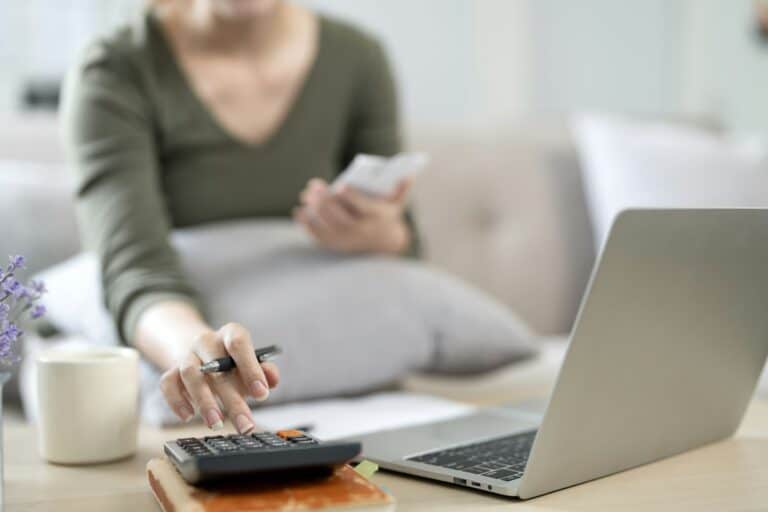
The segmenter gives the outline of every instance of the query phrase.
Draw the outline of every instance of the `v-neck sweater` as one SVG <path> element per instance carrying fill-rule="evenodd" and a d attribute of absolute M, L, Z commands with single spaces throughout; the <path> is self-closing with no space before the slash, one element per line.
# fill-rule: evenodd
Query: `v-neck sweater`
<path fill-rule="evenodd" d="M 193 290 L 168 237 L 172 229 L 240 218 L 289 217 L 307 180 L 316 176 L 331 181 L 357 153 L 391 155 L 400 150 L 398 111 L 393 77 L 382 46 L 368 34 L 339 20 L 319 16 L 318 45 L 314 59 L 291 106 L 279 126 L 262 144 L 246 143 L 227 131 L 195 92 L 178 62 L 156 16 L 148 11 L 136 21 L 92 43 L 69 74 L 64 88 L 62 114 L 66 154 L 74 176 L 78 218 L 84 245 L 98 254 L 101 264 L 104 297 L 123 341 L 132 342 L 138 317 L 150 304 L 169 299 L 189 301 L 204 311 L 204 290 Z"/>

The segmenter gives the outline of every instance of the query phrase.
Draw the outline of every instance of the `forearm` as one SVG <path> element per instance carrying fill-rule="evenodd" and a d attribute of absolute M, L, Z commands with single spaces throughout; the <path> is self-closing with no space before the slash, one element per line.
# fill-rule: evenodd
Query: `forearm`
<path fill-rule="evenodd" d="M 133 344 L 147 359 L 164 371 L 173 367 L 189 352 L 198 338 L 202 335 L 212 331 L 211 327 L 207 324 L 200 313 L 192 304 L 182 301 L 163 301 L 152 305 L 142 312 L 137 322 Z"/>

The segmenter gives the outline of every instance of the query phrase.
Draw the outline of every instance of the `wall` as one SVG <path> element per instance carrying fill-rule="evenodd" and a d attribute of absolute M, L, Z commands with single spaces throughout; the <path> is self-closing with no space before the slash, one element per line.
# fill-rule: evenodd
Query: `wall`
<path fill-rule="evenodd" d="M 528 89 L 529 83 L 526 16 L 528 0 L 486 0 L 480 1 L 450 0 L 306 0 L 303 2 L 325 12 L 354 21 L 378 36 L 386 45 L 396 70 L 401 88 L 403 108 L 408 124 L 468 124 L 473 125 L 519 114 L 529 104 Z"/>
<path fill-rule="evenodd" d="M 299 0 L 328 12 L 358 22 L 381 37 L 390 51 L 402 88 L 403 107 L 408 124 L 479 126 L 521 122 L 541 114 L 562 113 L 585 108 L 646 114 L 696 113 L 722 116 L 727 125 L 737 129 L 768 129 L 768 45 L 756 43 L 752 28 L 752 0 L 415 0 Z M 60 75 L 83 42 L 115 25 L 141 6 L 144 0 L 7 0 L 0 3 L 0 114 L 16 107 L 23 82 L 30 78 Z"/>
<path fill-rule="evenodd" d="M 648 114 L 658 114 L 677 110 L 679 104 L 681 21 L 681 2 L 674 0 L 645 0 L 641 1 L 591 0 L 568 1 L 560 0 L 532 0 L 532 43 L 535 66 L 533 80 L 535 84 L 534 108 L 541 111 L 566 112 L 579 109 L 593 109 Z"/>
<path fill-rule="evenodd" d="M 679 111 L 681 103 L 681 73 L 684 3 L 680 0 L 646 0 L 639 2 L 608 0 L 581 0 L 574 2 L 563 0 L 391 0 L 384 2 L 373 0 L 309 0 L 311 5 L 356 21 L 380 36 L 390 49 L 402 81 L 405 109 L 411 121 L 431 123 L 457 122 L 472 126 L 519 122 L 541 114 L 560 114 L 586 108 L 653 115 Z"/>
<path fill-rule="evenodd" d="M 761 131 L 768 134 L 768 56 L 768 43 L 758 41 L 754 29 L 753 0 L 685 0 L 684 55 L 683 108 L 688 111 L 708 113 L 721 118 L 729 128 L 740 131 Z"/>
<path fill-rule="evenodd" d="M 108 30 L 129 17 L 144 0 L 1 0 L 0 5 L 0 113 L 18 108 L 24 84 L 28 79 L 40 79 L 57 78 L 65 71 L 70 61 L 82 45 L 98 33 Z"/>

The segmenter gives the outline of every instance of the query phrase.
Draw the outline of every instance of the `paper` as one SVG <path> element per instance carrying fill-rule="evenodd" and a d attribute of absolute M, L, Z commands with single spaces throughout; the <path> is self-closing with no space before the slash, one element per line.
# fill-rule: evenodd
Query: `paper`
<path fill-rule="evenodd" d="M 354 469 L 355 471 L 367 479 L 369 479 L 378 471 L 379 467 L 377 464 L 368 460 L 362 460 Z"/>
<path fill-rule="evenodd" d="M 364 154 L 358 154 L 349 165 L 334 182 L 332 186 L 336 190 L 341 184 L 347 184 L 370 194 L 380 196 L 387 196 L 393 193 L 396 187 L 402 180 L 417 174 L 425 167 L 429 159 L 425 153 L 400 153 L 390 158 Z"/>
<path fill-rule="evenodd" d="M 384 392 L 362 397 L 321 400 L 273 406 L 254 410 L 254 420 L 259 427 L 274 431 L 306 425 L 312 426 L 311 435 L 322 440 L 330 440 L 353 435 L 358 435 L 379 430 L 426 423 L 455 417 L 474 411 L 473 406 L 428 395 L 404 392 Z"/>

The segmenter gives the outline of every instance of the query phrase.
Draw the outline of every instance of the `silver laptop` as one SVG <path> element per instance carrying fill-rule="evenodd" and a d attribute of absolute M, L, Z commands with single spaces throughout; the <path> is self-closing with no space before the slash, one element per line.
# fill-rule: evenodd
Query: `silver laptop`
<path fill-rule="evenodd" d="M 503 495 L 530 498 L 650 462 L 729 437 L 739 425 L 768 354 L 768 210 L 746 209 L 683 210 L 628 210 L 615 221 L 584 298 L 560 373 L 543 417 L 509 407 L 488 408 L 453 419 L 412 427 L 383 431 L 355 438 L 363 442 L 364 456 L 387 469 Z"/>

